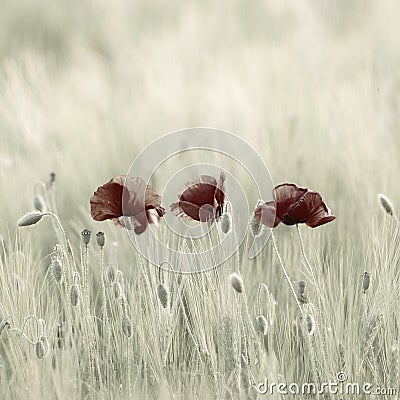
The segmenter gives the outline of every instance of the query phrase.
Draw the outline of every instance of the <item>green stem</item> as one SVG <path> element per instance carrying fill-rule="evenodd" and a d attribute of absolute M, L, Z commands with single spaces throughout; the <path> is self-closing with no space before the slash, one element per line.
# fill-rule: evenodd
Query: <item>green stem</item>
<path fill-rule="evenodd" d="M 271 231 L 271 236 L 274 249 L 276 254 L 281 268 L 287 281 L 297 305 L 300 311 L 303 318 L 304 318 L 304 313 L 302 308 L 298 299 L 292 283 L 289 277 L 278 250 L 276 243 L 275 238 L 272 232 Z"/>

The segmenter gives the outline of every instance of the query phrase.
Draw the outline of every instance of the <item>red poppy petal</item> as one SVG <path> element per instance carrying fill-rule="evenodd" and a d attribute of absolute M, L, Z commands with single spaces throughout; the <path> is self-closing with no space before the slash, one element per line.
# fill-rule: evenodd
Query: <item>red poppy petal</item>
<path fill-rule="evenodd" d="M 170 210 L 174 215 L 183 219 L 195 219 L 190 216 L 186 214 L 183 210 L 180 205 L 181 202 L 175 202 L 170 205 Z M 195 206 L 198 211 L 199 207 L 197 206 Z M 195 211 L 194 213 L 193 211 L 193 215 L 196 215 Z M 190 202 L 189 204 L 191 204 Z"/>
<path fill-rule="evenodd" d="M 123 185 L 124 185 L 122 206 L 123 216 L 133 216 L 143 212 L 145 208 L 146 204 L 146 198 L 147 186 L 144 180 L 140 177 L 126 176 Z"/>
<path fill-rule="evenodd" d="M 288 208 L 287 213 L 284 217 L 283 222 L 289 225 L 293 225 L 297 223 L 304 223 L 308 221 L 310 217 L 310 210 L 309 208 L 310 204 L 306 200 L 308 193 L 303 196 L 295 203 Z"/>
<path fill-rule="evenodd" d="M 113 219 L 113 222 L 118 226 L 125 228 L 129 230 L 133 230 L 137 234 L 144 232 L 148 224 L 158 222 L 159 217 L 155 211 L 150 215 L 151 211 L 147 211 L 130 217 L 125 216 L 118 218 Z"/>
<path fill-rule="evenodd" d="M 159 217 L 163 217 L 165 215 L 165 211 L 166 212 L 164 207 L 160 206 L 156 207 L 155 209 Z"/>
<path fill-rule="evenodd" d="M 278 218 L 282 220 L 284 215 L 287 214 L 289 207 L 298 201 L 298 200 L 309 190 L 305 188 L 301 188 L 294 184 L 284 183 L 276 186 L 273 192 L 276 205 L 276 213 Z"/>
<path fill-rule="evenodd" d="M 284 201 L 290 200 L 294 202 L 295 202 L 309 190 L 306 188 L 301 188 L 294 184 L 286 183 L 279 185 L 275 187 L 274 192 L 274 198 L 277 203 L 286 202 Z"/>
<path fill-rule="evenodd" d="M 153 208 L 158 209 L 161 205 L 161 197 L 155 190 L 152 186 L 148 185 L 147 184 L 145 195 L 145 208 L 148 209 Z"/>
<path fill-rule="evenodd" d="M 329 208 L 323 200 L 320 194 L 316 192 L 311 191 L 306 194 L 305 198 L 305 202 L 307 205 L 309 212 L 309 217 L 306 222 L 307 225 L 314 228 L 329 222 L 336 218 L 331 212 Z"/>
<path fill-rule="evenodd" d="M 161 218 L 156 209 L 149 209 L 151 210 L 147 210 L 146 213 L 147 220 L 149 224 L 155 224 L 156 226 L 158 225 Z"/>
<path fill-rule="evenodd" d="M 329 216 L 317 219 L 314 220 L 314 219 L 307 221 L 306 224 L 307 225 L 313 228 L 317 227 L 332 221 L 336 218 L 333 214 Z"/>
<path fill-rule="evenodd" d="M 130 218 L 134 229 L 135 234 L 140 234 L 144 232 L 147 227 L 148 223 L 146 212 L 142 212 L 140 213 L 135 215 Z"/>
<path fill-rule="evenodd" d="M 161 197 L 152 186 L 146 184 L 146 182 L 140 177 L 121 175 L 113 178 L 112 181 L 120 185 L 123 189 L 122 211 L 124 216 L 131 216 L 141 212 L 145 209 L 147 210 L 153 208 L 161 207 Z"/>
<path fill-rule="evenodd" d="M 187 218 L 195 220 L 200 221 L 200 217 L 199 214 L 200 208 L 198 205 L 188 202 L 184 201 L 180 201 L 175 203 L 171 204 L 170 208 L 173 213 L 177 216 L 184 219 Z"/>
<path fill-rule="evenodd" d="M 217 183 L 214 177 L 206 175 L 202 175 L 193 179 L 185 184 L 186 188 L 179 196 L 179 200 L 191 203 L 196 205 L 200 207 L 205 204 L 214 204 L 214 197 L 217 186 Z"/>
<path fill-rule="evenodd" d="M 263 224 L 270 228 L 275 228 L 281 221 L 281 220 L 276 214 L 276 206 L 274 202 L 270 201 L 260 205 L 257 207 L 254 213 L 255 217 Z"/>
<path fill-rule="evenodd" d="M 165 211 L 161 206 L 161 196 L 156 193 L 155 189 L 151 186 L 146 184 L 143 178 L 123 175 L 113 177 L 110 181 L 98 188 L 90 200 L 91 210 L 91 214 L 94 219 L 98 221 L 109 219 L 117 218 L 121 216 L 133 216 L 143 212 L 143 211 L 155 208 L 160 216 L 164 215 Z"/>
<path fill-rule="evenodd" d="M 98 188 L 93 195 L 90 200 L 91 214 L 94 220 L 101 221 L 112 218 L 116 218 L 122 215 L 122 194 L 123 188 L 120 184 L 115 182 L 112 178 L 110 181 L 103 185 Z"/>

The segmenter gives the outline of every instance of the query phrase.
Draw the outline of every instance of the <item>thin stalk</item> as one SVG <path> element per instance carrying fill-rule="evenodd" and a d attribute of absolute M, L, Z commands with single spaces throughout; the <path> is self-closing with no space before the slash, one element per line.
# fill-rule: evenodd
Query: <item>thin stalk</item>
<path fill-rule="evenodd" d="M 302 316 L 304 319 L 304 313 L 296 294 L 295 290 L 286 270 L 276 244 L 275 238 L 272 232 L 271 233 L 271 237 L 274 249 L 278 259 L 281 268 L 283 272 L 291 291 Z"/>
<path fill-rule="evenodd" d="M 72 271 L 73 259 L 72 248 L 69 241 L 67 233 L 64 228 L 59 218 L 55 213 L 51 212 L 46 212 L 42 214 L 45 216 L 50 216 L 55 220 L 58 227 L 62 234 L 66 255 L 67 253 L 67 258 L 69 266 L 69 277 L 71 280 L 72 276 Z"/>
<path fill-rule="evenodd" d="M 299 239 L 302 256 L 307 266 L 308 272 L 311 276 L 313 280 L 314 287 L 318 294 L 318 315 L 316 323 L 317 324 L 320 342 L 323 361 L 324 364 L 325 374 L 328 375 L 329 368 L 326 356 L 327 350 L 326 346 L 325 331 L 325 326 L 323 322 L 322 306 L 322 302 L 321 300 L 322 296 L 318 285 L 317 285 L 312 266 L 307 256 L 306 257 L 304 242 L 300 230 L 298 223 L 296 227 Z M 328 376 L 325 378 L 328 379 Z"/>

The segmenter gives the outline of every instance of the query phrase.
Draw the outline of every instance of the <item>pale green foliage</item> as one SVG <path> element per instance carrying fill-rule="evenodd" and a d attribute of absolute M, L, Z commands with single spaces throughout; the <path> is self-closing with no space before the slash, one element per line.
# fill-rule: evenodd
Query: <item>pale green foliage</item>
<path fill-rule="evenodd" d="M 338 371 L 345 371 L 350 381 L 398 384 L 400 304 L 399 278 L 400 242 L 395 219 L 383 214 L 376 200 L 378 192 L 386 193 L 397 210 L 400 203 L 399 52 L 398 2 L 391 0 L 378 3 L 360 0 L 324 2 L 163 2 L 152 0 L 145 2 L 64 2 L 42 1 L 4 1 L 0 14 L 0 184 L 2 188 L 0 218 L 0 318 L 0 376 L 1 400 L 86 398 L 111 399 L 180 399 L 245 398 L 253 394 L 244 392 L 251 382 L 309 382 L 312 375 L 321 382 L 334 378 Z M 320 191 L 338 219 L 318 229 L 301 227 L 306 250 L 313 268 L 311 276 L 304 267 L 295 229 L 280 225 L 274 235 L 291 280 L 307 282 L 306 301 L 315 305 L 313 336 L 308 335 L 269 243 L 255 260 L 247 260 L 245 249 L 218 269 L 193 276 L 178 276 L 165 272 L 163 278 L 168 291 L 168 307 L 163 308 L 157 295 L 158 270 L 139 258 L 124 230 L 111 223 L 96 223 L 90 219 L 88 201 L 94 190 L 113 175 L 125 173 L 139 151 L 157 137 L 179 128 L 199 126 L 215 126 L 238 134 L 255 147 L 266 162 L 275 183 L 291 181 Z M 33 185 L 54 170 L 57 174 L 55 182 L 46 181 L 48 194 L 41 203 L 58 215 L 70 237 L 76 270 L 82 271 L 82 282 L 73 283 L 72 254 L 65 247 L 65 239 L 51 217 L 16 231 L 16 220 L 32 207 Z M 100 248 L 93 238 L 86 249 L 79 232 L 85 228 L 105 232 L 104 263 L 125 273 L 115 297 L 112 278 L 105 281 L 107 326 L 102 319 Z M 25 331 L 35 347 L 11 330 L 22 325 L 27 315 L 38 315 L 46 321 L 46 332 L 40 336 L 30 324 Z M 231 286 L 228 276 L 238 270 L 247 290 L 239 295 Z M 154 186 L 159 190 L 172 174 L 166 167 L 155 173 Z M 267 335 L 260 334 L 255 319 L 263 314 L 268 322 Z M 77 307 L 71 307 L 69 287 L 79 283 Z M 365 270 L 372 274 L 369 290 L 363 294 L 361 275 Z M 268 284 L 269 296 L 262 295 L 258 308 L 257 289 L 260 283 Z M 56 242 L 65 252 L 49 256 Z M 169 160 L 176 170 L 182 167 L 177 159 Z M 253 222 L 253 230 L 257 235 L 259 226 Z"/>

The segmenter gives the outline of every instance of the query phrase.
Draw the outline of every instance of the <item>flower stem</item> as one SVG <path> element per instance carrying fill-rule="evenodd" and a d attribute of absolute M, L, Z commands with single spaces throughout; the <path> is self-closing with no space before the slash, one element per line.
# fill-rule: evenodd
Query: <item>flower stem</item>
<path fill-rule="evenodd" d="M 301 250 L 302 256 L 306 263 L 308 268 L 308 272 L 312 275 L 312 268 L 307 256 L 306 255 L 305 251 L 304 244 L 300 230 L 299 226 L 300 225 L 296 224 L 296 227 L 299 239 Z"/>
<path fill-rule="evenodd" d="M 286 269 L 284 265 L 276 244 L 275 238 L 272 232 L 271 231 L 271 236 L 274 249 L 276 254 L 279 261 L 280 266 L 291 290 L 297 305 L 301 313 L 302 317 L 304 317 L 304 313 L 302 308 L 300 304 L 295 291 L 292 283 L 287 273 Z"/>

